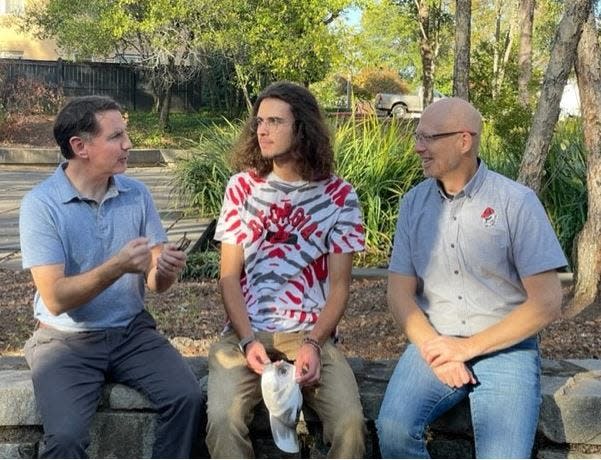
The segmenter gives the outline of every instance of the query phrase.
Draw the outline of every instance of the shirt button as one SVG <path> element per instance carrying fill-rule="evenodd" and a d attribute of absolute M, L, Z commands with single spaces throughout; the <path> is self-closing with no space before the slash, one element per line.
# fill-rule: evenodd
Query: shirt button
<path fill-rule="evenodd" d="M 464 320 L 461 321 L 462 324 L 466 324 L 466 321 Z"/>
<path fill-rule="evenodd" d="M 459 300 L 462 300 L 463 297 L 460 295 L 458 297 Z"/>
<path fill-rule="evenodd" d="M 455 269 L 454 274 L 458 275 L 460 273 L 458 272 L 460 271 L 456 270 Z"/>
<path fill-rule="evenodd" d="M 456 246 L 453 244 L 451 244 L 450 247 L 453 248 Z"/>
<path fill-rule="evenodd" d="M 453 220 L 456 221 L 457 219 L 457 217 L 453 217 Z"/>

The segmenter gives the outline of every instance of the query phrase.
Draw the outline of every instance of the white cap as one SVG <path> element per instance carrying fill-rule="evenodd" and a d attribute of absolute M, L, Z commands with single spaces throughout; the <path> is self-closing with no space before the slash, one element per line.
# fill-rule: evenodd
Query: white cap
<path fill-rule="evenodd" d="M 302 407 L 302 394 L 299 386 L 295 379 L 295 366 L 286 362 L 279 362 L 265 365 L 261 380 L 261 387 L 264 402 L 270 414 L 270 424 L 273 438 L 278 448 L 287 453 L 299 453 L 299 445 L 296 430 L 297 417 Z"/>

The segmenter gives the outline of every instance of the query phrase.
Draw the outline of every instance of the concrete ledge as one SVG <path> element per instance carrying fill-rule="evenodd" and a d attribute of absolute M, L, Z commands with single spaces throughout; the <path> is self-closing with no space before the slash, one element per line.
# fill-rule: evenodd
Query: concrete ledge
<path fill-rule="evenodd" d="M 543 398 L 535 454 L 539 458 L 582 458 L 600 455 L 601 446 L 601 360 L 577 360 L 555 361 L 544 360 L 542 379 Z M 123 385 L 107 385 L 91 430 L 92 443 L 89 450 L 90 457 L 97 458 L 121 457 L 125 458 L 150 457 L 154 437 L 155 415 L 150 404 L 141 394 Z M 0 358 L 0 458 L 36 458 L 42 433 L 40 418 L 36 408 L 30 374 L 21 358 Z M 366 458 L 378 457 L 377 440 L 374 424 L 388 380 L 396 364 L 394 360 L 372 362 L 352 357 L 350 363 L 358 382 L 369 431 Z M 434 457 L 469 457 L 473 455 L 472 437 L 468 403 L 466 401 L 439 419 L 432 427 L 429 448 Z M 321 425 L 312 410 L 304 409 L 298 429 L 303 447 L 300 457 L 323 457 L 327 449 L 321 438 Z M 258 457 L 277 458 L 283 456 L 271 440 L 266 409 L 260 407 L 250 428 Z M 199 380 L 199 384 L 206 391 L 207 361 L 201 357 L 187 360 Z"/>
<path fill-rule="evenodd" d="M 0 165 L 56 165 L 64 160 L 58 148 L 0 148 Z M 128 162 L 130 165 L 143 166 L 163 165 L 168 162 L 172 162 L 176 158 L 183 155 L 182 151 L 174 150 L 165 150 L 166 154 L 164 157 L 162 149 L 131 149 Z"/>

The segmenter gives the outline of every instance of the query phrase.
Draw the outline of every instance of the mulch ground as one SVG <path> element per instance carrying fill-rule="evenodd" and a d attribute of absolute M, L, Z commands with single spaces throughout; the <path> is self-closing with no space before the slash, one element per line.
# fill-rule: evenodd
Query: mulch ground
<path fill-rule="evenodd" d="M 218 339 L 225 316 L 216 280 L 180 282 L 163 294 L 148 293 L 147 307 L 156 318 L 159 328 L 184 355 L 207 355 L 210 344 Z M 396 359 L 408 342 L 394 322 L 387 308 L 385 296 L 386 282 L 382 280 L 353 280 L 348 308 L 340 324 L 340 331 L 342 339 L 341 348 L 348 356 L 356 356 L 371 360 L 380 359 Z M 34 288 L 29 272 L 0 269 L 0 354 L 20 354 L 23 345 L 33 330 L 32 303 Z M 592 315 L 588 314 L 558 320 L 541 333 L 541 350 L 544 358 L 559 359 L 577 358 L 582 359 L 601 359 L 601 320 L 599 315 Z M 569 296 L 569 288 L 565 291 Z"/>

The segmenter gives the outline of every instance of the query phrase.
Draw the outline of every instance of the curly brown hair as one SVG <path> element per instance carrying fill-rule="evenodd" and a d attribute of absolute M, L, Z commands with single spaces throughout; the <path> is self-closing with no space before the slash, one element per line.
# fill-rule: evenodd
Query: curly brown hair
<path fill-rule="evenodd" d="M 273 161 L 262 157 L 256 132 L 252 127 L 252 123 L 262 101 L 268 98 L 278 99 L 289 104 L 292 113 L 295 121 L 294 128 L 295 132 L 291 151 L 303 180 L 314 181 L 328 178 L 333 173 L 334 163 L 334 156 L 328 127 L 315 97 L 307 88 L 287 81 L 280 81 L 270 85 L 260 93 L 253 106 L 251 114 L 244 126 L 241 134 L 233 149 L 232 166 L 237 171 L 254 170 L 259 176 L 266 177 L 273 169 Z"/>

